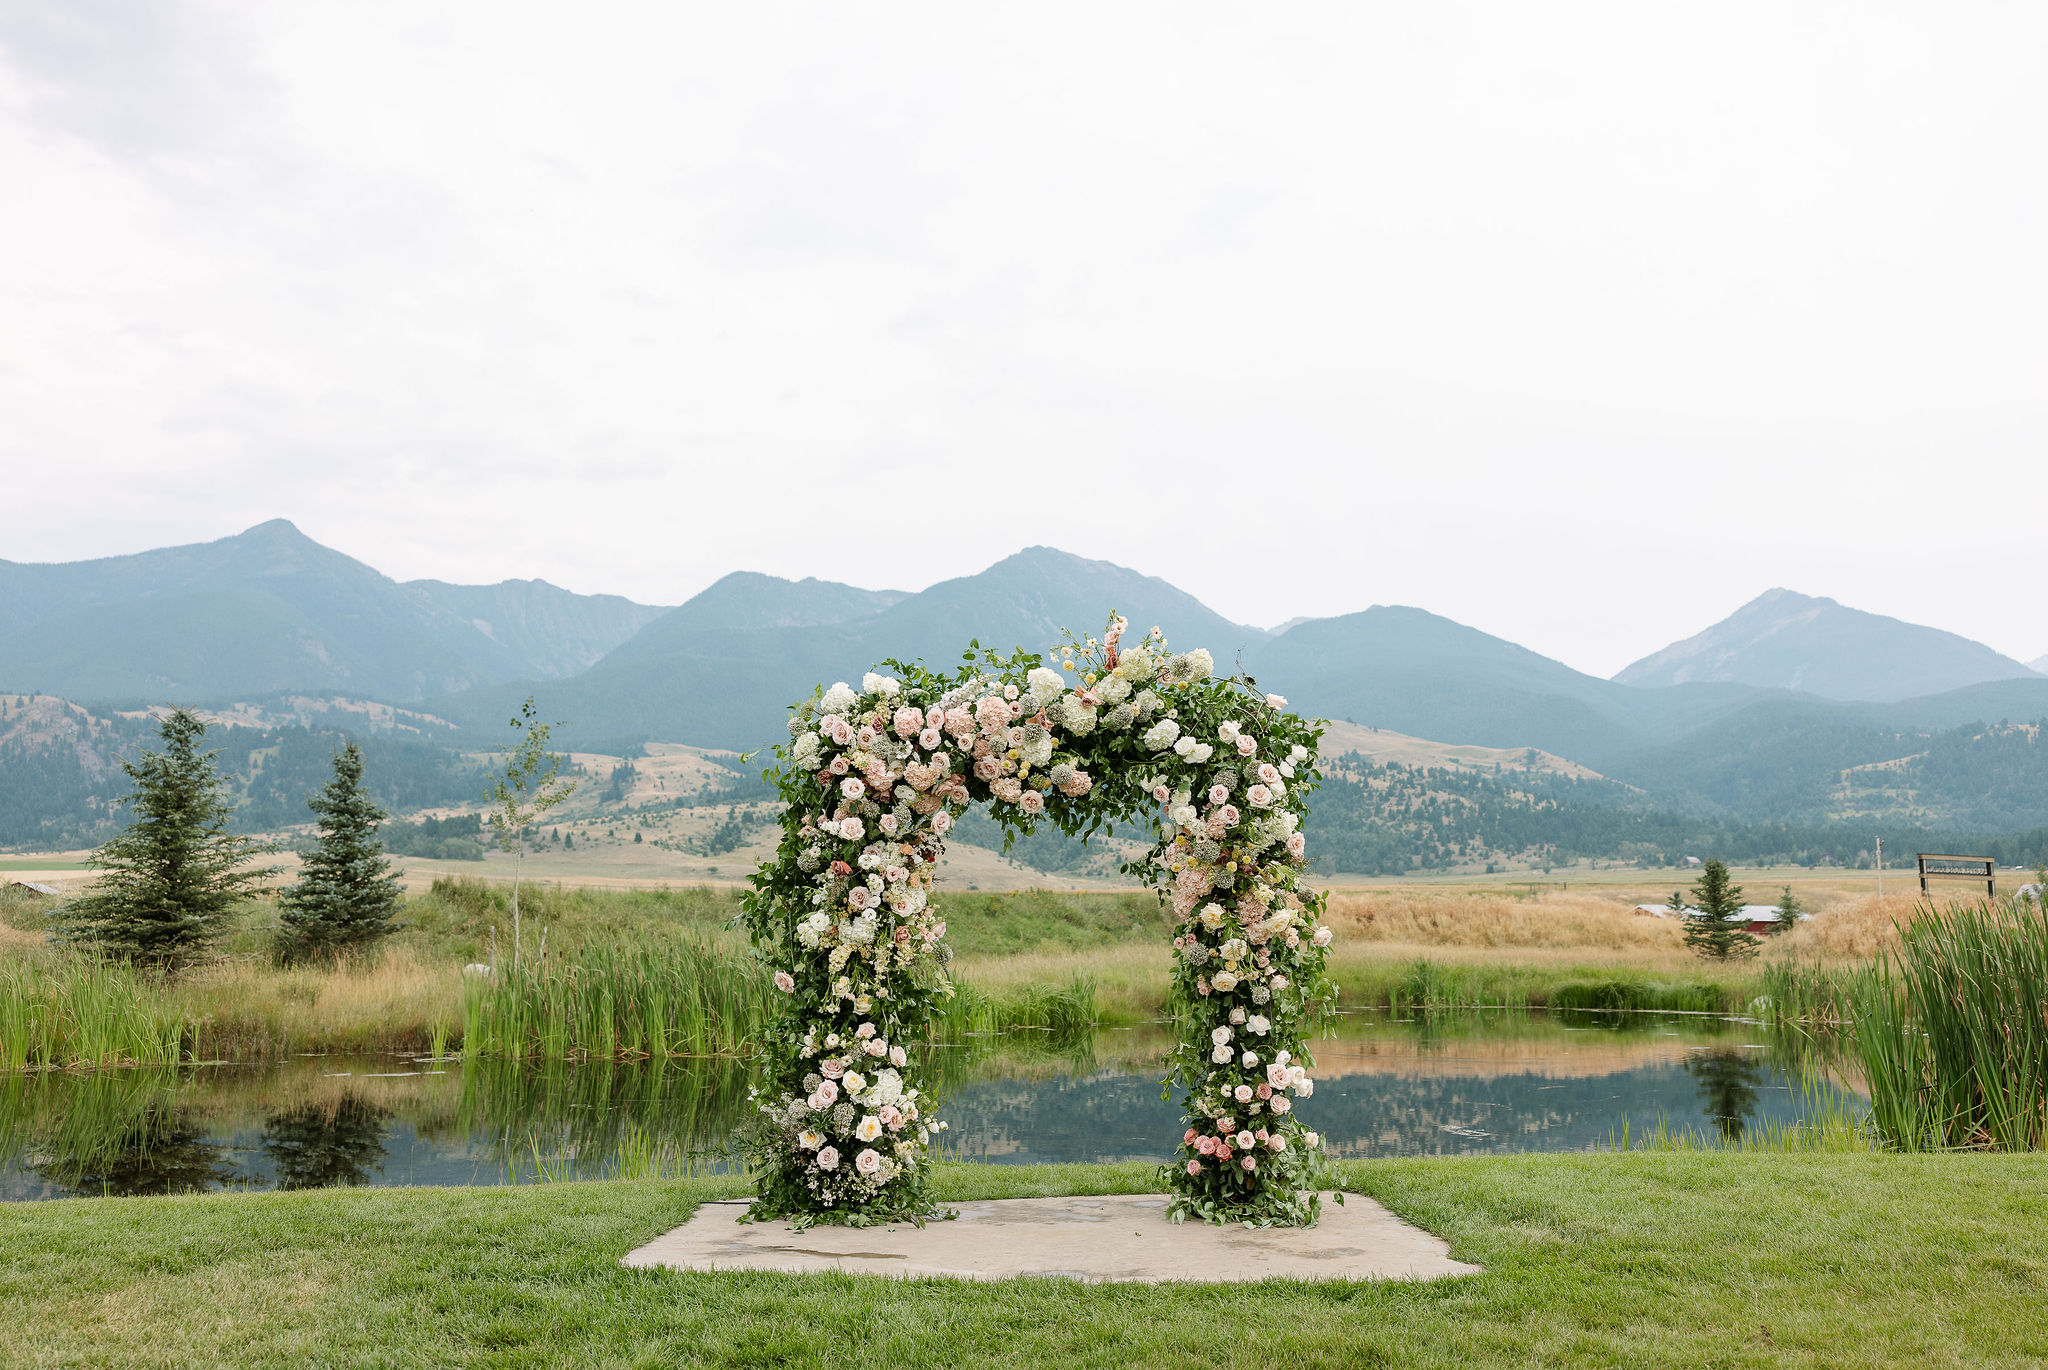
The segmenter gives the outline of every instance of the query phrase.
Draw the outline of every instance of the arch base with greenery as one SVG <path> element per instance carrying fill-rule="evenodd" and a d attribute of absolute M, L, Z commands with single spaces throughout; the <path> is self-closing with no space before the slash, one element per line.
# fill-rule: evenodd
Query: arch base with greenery
<path fill-rule="evenodd" d="M 891 660 L 856 688 L 838 683 L 791 709 L 790 736 L 767 775 L 786 802 L 778 853 L 753 876 L 743 915 L 785 1005 L 765 1034 L 756 1114 L 742 1141 L 759 1179 L 750 1217 L 861 1224 L 939 1216 L 927 1179 L 939 1121 L 915 1064 L 951 988 L 945 926 L 931 902 L 932 875 L 952 822 L 977 801 L 1007 830 L 1024 834 L 1043 822 L 1085 838 L 1113 821 L 1157 824 L 1151 849 L 1122 868 L 1157 888 L 1175 916 L 1170 1002 L 1182 1035 L 1169 1060 L 1169 1083 L 1181 1089 L 1186 1129 L 1162 1175 L 1174 1220 L 1311 1225 L 1330 1172 L 1318 1138 L 1294 1110 L 1313 1090 L 1306 1028 L 1313 1007 L 1329 996 L 1324 898 L 1307 886 L 1303 819 L 1321 730 L 1243 677 L 1216 677 L 1209 652 L 1171 654 L 1156 627 L 1140 645 L 1123 649 L 1124 620 L 1113 617 L 1103 638 L 1068 639 L 1055 670 L 1035 654 L 970 651 L 952 675 Z"/>

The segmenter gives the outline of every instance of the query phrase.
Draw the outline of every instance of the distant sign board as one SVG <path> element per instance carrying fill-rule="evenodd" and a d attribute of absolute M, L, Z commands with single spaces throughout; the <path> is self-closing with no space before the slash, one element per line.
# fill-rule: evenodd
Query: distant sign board
<path fill-rule="evenodd" d="M 1927 895 L 1929 879 L 1964 879 L 1974 882 L 1981 881 L 1985 885 L 1987 898 L 1995 897 L 1994 861 L 1989 858 L 1944 854 L 1920 853 L 1917 858 L 1922 893 Z"/>

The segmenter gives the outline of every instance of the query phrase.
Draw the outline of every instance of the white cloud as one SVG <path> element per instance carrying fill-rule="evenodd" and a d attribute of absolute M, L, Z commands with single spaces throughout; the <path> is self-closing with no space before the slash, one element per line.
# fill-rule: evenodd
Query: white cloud
<path fill-rule="evenodd" d="M 56 560 L 218 535 L 275 514 L 395 575 L 474 580 L 521 574 L 672 603 L 736 566 L 915 588 L 1037 541 L 1138 566 L 1249 622 L 1414 602 L 1605 673 L 1780 583 L 2039 653 L 2040 584 L 2027 507 L 2045 434 L 2048 193 L 2032 133 L 2048 122 L 2048 14 L 2004 7 L 1301 6 L 1263 13 L 1216 7 L 437 7 L 323 6 L 0 10 L 0 408 L 8 492 L 37 515 L 10 520 L 0 556 Z"/>

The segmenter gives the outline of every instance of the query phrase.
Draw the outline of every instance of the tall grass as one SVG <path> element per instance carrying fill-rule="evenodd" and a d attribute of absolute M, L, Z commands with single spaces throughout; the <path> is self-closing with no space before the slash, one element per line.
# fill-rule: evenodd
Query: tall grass
<path fill-rule="evenodd" d="M 512 1059 L 657 1058 L 738 1054 L 773 1010 L 774 992 L 764 966 L 748 955 L 686 942 L 664 948 L 590 948 L 574 961 L 532 961 L 494 977 L 473 977 L 464 1008 L 463 1050 L 466 1055 Z"/>
<path fill-rule="evenodd" d="M 1903 1150 L 1973 1147 L 2003 1150 L 2036 1150 L 2048 1145 L 2048 911 L 2028 900 L 1925 909 L 1901 931 L 1898 946 L 1865 976 L 1855 998 L 1854 1041 L 1870 1086 L 1874 1124 L 1888 1144 Z"/>
<path fill-rule="evenodd" d="M 0 962 L 0 1069 L 67 1068 L 176 1063 L 198 1038 L 198 1025 L 162 1004 L 151 974 L 81 956 L 55 955 Z"/>
<path fill-rule="evenodd" d="M 1043 984 L 1014 987 L 1004 994 L 985 993 L 970 982 L 957 982 L 954 994 L 935 1024 L 935 1035 L 945 1040 L 1023 1029 L 1036 1029 L 1046 1033 L 1051 1044 L 1062 1046 L 1088 1038 L 1095 1026 L 1097 986 L 1093 978 L 1076 972 L 1065 986 Z"/>

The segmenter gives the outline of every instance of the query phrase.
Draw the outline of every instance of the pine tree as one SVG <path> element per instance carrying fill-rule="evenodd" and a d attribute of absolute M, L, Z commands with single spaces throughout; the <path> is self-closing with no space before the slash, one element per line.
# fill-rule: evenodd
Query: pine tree
<path fill-rule="evenodd" d="M 1703 956 L 1722 960 L 1752 955 L 1761 943 L 1737 919 L 1743 908 L 1741 888 L 1730 883 L 1727 866 L 1719 860 L 1708 860 L 1694 886 L 1694 904 L 1680 907 L 1685 916 L 1684 933 L 1686 944 Z"/>
<path fill-rule="evenodd" d="M 1781 918 L 1775 928 L 1775 932 L 1788 932 L 1794 929 L 1805 910 L 1790 886 L 1786 885 L 1782 887 L 1778 910 Z"/>
<path fill-rule="evenodd" d="M 136 788 L 126 801 L 133 816 L 129 825 L 95 852 L 90 864 L 106 872 L 83 897 L 65 906 L 57 916 L 67 940 L 91 944 L 111 956 L 173 970 L 197 958 L 216 937 L 228 912 L 276 873 L 276 867 L 252 868 L 248 862 L 275 849 L 269 844 L 227 831 L 235 806 L 213 761 L 218 754 L 197 749 L 207 725 L 182 707 L 162 719 L 157 730 L 164 746 L 120 765 Z"/>
<path fill-rule="evenodd" d="M 351 741 L 333 758 L 333 777 L 321 792 L 307 801 L 316 816 L 320 836 L 318 846 L 305 854 L 299 880 L 281 895 L 280 946 L 287 959 L 332 956 L 365 946 L 399 929 L 394 919 L 403 897 L 376 829 L 387 816 L 362 788 L 363 762 L 359 747 Z"/>

